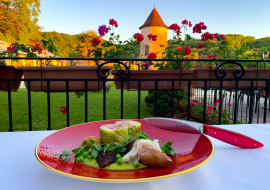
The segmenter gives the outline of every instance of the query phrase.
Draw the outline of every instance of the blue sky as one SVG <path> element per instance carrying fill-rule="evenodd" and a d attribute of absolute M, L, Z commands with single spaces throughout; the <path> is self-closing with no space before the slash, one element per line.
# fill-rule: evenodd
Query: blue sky
<path fill-rule="evenodd" d="M 115 30 L 115 34 L 121 35 L 121 40 L 125 40 L 131 37 L 135 33 L 140 32 L 139 28 L 145 21 L 154 7 L 154 2 L 156 8 L 166 25 L 170 25 L 174 23 L 181 24 L 182 20 L 186 19 L 192 22 L 193 26 L 197 23 L 202 22 L 208 27 L 206 31 L 211 33 L 232 34 L 241 34 L 245 36 L 254 36 L 256 39 L 270 36 L 270 16 L 269 12 L 270 4 L 270 0 L 217 0 L 191 0 L 187 1 L 175 0 L 139 0 L 135 1 L 123 0 L 105 0 L 101 1 L 93 0 L 41 0 L 41 11 L 38 24 L 46 29 L 43 31 L 55 31 L 68 34 L 78 34 L 84 31 L 91 30 L 97 31 L 98 27 L 104 24 L 108 25 L 109 19 L 113 18 L 117 21 L 119 26 Z M 200 34 L 192 34 L 192 27 L 186 32 L 195 38 L 200 38 Z M 168 30 L 168 39 L 172 38 L 172 32 Z"/>

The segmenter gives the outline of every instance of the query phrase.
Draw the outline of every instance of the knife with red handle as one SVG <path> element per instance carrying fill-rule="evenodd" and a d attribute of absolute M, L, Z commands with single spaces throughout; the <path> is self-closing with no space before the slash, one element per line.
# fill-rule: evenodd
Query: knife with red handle
<path fill-rule="evenodd" d="M 232 145 L 243 148 L 258 148 L 264 146 L 263 144 L 249 137 L 242 134 L 238 133 L 228 130 L 212 126 L 199 123 L 195 122 L 177 119 L 166 118 L 158 117 L 154 117 L 152 118 L 145 118 L 144 120 L 151 125 L 158 128 L 170 131 L 186 133 L 201 134 L 208 135 L 212 137 Z"/>

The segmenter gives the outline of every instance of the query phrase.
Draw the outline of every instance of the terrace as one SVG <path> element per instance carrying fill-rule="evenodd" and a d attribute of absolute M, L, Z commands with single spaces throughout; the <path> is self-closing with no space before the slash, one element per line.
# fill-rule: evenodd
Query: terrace
<path fill-rule="evenodd" d="M 154 90 L 155 95 L 152 107 L 155 111 L 143 113 L 143 117 L 159 116 L 166 117 L 166 115 L 161 115 L 158 109 L 162 109 L 158 105 L 158 97 L 157 95 L 159 91 L 171 91 L 171 100 L 167 103 L 171 105 L 167 113 L 172 112 L 169 117 L 173 118 L 177 106 L 180 106 L 180 99 L 175 104 L 175 90 L 184 89 L 186 93 L 187 97 L 186 101 L 188 102 L 186 110 L 187 114 L 185 119 L 194 121 L 193 114 L 191 108 L 190 102 L 195 101 L 200 101 L 204 103 L 201 121 L 207 123 L 207 114 L 208 106 L 213 106 L 217 99 L 224 102 L 224 104 L 218 104 L 213 108 L 217 111 L 216 118 L 217 124 L 222 124 L 221 110 L 227 110 L 230 115 L 227 123 L 267 123 L 270 112 L 265 108 L 269 107 L 268 90 L 269 78 L 247 78 L 243 76 L 237 77 L 246 71 L 243 68 L 235 69 L 237 76 L 229 79 L 224 77 L 217 78 L 213 76 L 210 78 L 186 78 L 180 73 L 186 70 L 179 70 L 178 78 L 160 78 L 160 76 L 156 78 L 148 79 L 144 77 L 133 79 L 130 73 L 130 62 L 139 62 L 145 59 L 108 59 L 80 58 L 83 60 L 89 60 L 94 61 L 99 64 L 93 72 L 88 74 L 92 76 L 97 75 L 93 78 L 83 77 L 61 78 L 46 77 L 46 68 L 53 69 L 54 67 L 40 66 L 41 70 L 35 72 L 40 72 L 39 79 L 35 78 L 24 77 L 24 79 L 1 79 L 5 83 L 8 97 L 6 103 L 8 105 L 3 112 L 8 113 L 9 122 L 2 123 L 2 131 L 16 131 L 13 122 L 13 117 L 16 121 L 16 117 L 13 113 L 18 111 L 12 107 L 11 85 L 12 81 L 25 81 L 27 86 L 27 96 L 28 103 L 22 109 L 28 110 L 28 127 L 24 126 L 24 130 L 32 130 L 32 106 L 34 103 L 31 97 L 35 92 L 29 93 L 33 90 L 36 91 L 35 87 L 31 84 L 46 84 L 42 91 L 46 92 L 47 103 L 47 108 L 43 108 L 47 111 L 47 122 L 43 119 L 35 122 L 47 123 L 47 130 L 53 129 L 51 122 L 51 109 L 59 109 L 51 106 L 51 95 L 60 90 L 51 89 L 55 81 L 62 81 L 61 92 L 66 91 L 64 96 L 62 92 L 62 97 L 65 98 L 65 105 L 70 105 L 69 98 L 71 92 L 78 92 L 79 90 L 70 89 L 70 83 L 77 81 L 82 81 L 81 84 L 85 84 L 80 91 L 85 92 L 83 110 L 78 110 L 84 117 L 84 122 L 99 120 L 106 120 L 108 114 L 110 119 L 122 119 L 132 115 L 124 111 L 125 104 L 123 92 L 127 90 L 125 95 L 129 97 L 128 92 L 133 93 L 133 103 L 128 105 L 132 107 L 132 110 L 136 110 L 136 118 L 134 114 L 132 119 L 141 119 L 142 108 L 140 104 L 144 103 L 146 85 L 153 85 L 153 87 L 148 89 Z M 95 81 L 99 83 L 97 90 L 104 93 L 99 93 L 100 105 L 100 117 L 88 119 L 89 115 L 88 111 L 91 106 L 88 102 L 89 86 L 86 84 Z M 108 81 L 112 83 L 117 83 L 117 87 L 120 95 L 120 99 L 117 105 L 118 109 L 113 111 L 115 115 L 110 114 L 110 93 L 108 86 Z M 115 72 L 114 78 L 111 78 L 107 66 L 113 63 L 117 63 L 127 70 L 121 74 L 121 70 Z M 218 60 L 236 65 L 240 62 L 254 62 L 267 64 L 268 60 Z M 65 60 L 77 60 L 78 58 L 39 58 L 40 62 L 53 59 L 58 61 Z M 192 88 L 191 84 L 195 81 L 203 81 L 206 88 Z M 66 127 L 70 126 L 70 112 L 69 107 L 66 107 Z M 211 73 L 216 70 L 218 76 L 224 76 L 220 68 L 216 64 L 216 69 L 208 69 L 207 72 Z M 224 89 L 223 86 L 228 81 L 235 82 L 231 89 Z M 215 89 L 211 87 L 211 81 L 213 86 L 217 84 L 216 81 L 220 84 L 219 88 Z M 167 87 L 162 87 L 158 84 L 168 81 Z M 251 87 L 248 89 L 241 87 L 241 83 Z M 256 77 L 260 71 L 265 69 L 255 69 Z M 155 59 L 154 61 L 171 61 L 173 60 L 165 59 L 161 60 Z M 36 58 L 17 58 L 20 59 L 36 60 Z M 256 88 L 258 84 L 264 82 L 260 88 Z M 76 66 L 68 67 L 74 71 Z M 135 82 L 136 89 L 132 89 Z M 264 89 L 264 98 L 261 98 Z M 173 61 L 186 61 L 182 59 Z M 68 72 L 59 70 L 56 72 Z M 181 85 L 176 87 L 177 82 Z M 143 110 L 147 109 L 144 104 Z M 215 61 L 212 58 L 208 61 Z M 112 90 L 116 86 L 111 86 Z M 205 60 L 195 60 L 197 61 L 206 61 Z M 134 96 L 136 90 L 137 96 Z M 72 125 L 80 123 L 72 123 Z M 7 57 L 6 59 L 12 59 Z M 45 113 L 43 109 L 42 113 Z"/>

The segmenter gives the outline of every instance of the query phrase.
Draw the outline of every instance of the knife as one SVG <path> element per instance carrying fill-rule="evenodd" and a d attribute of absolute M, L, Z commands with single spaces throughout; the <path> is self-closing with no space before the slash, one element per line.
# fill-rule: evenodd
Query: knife
<path fill-rule="evenodd" d="M 153 126 L 161 129 L 170 131 L 186 133 L 201 134 L 208 135 L 212 137 L 232 145 L 243 148 L 258 148 L 264 146 L 263 144 L 249 137 L 242 134 L 216 127 L 195 122 L 185 120 L 166 118 L 158 117 L 154 117 L 152 118 L 145 118 L 144 120 L 148 123 Z"/>

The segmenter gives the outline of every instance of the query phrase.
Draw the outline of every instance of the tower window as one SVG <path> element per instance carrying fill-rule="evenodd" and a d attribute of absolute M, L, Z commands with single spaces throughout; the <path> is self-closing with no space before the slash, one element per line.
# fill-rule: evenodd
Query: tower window
<path fill-rule="evenodd" d="M 145 56 L 148 56 L 149 54 L 149 45 L 146 45 L 145 48 Z"/>

